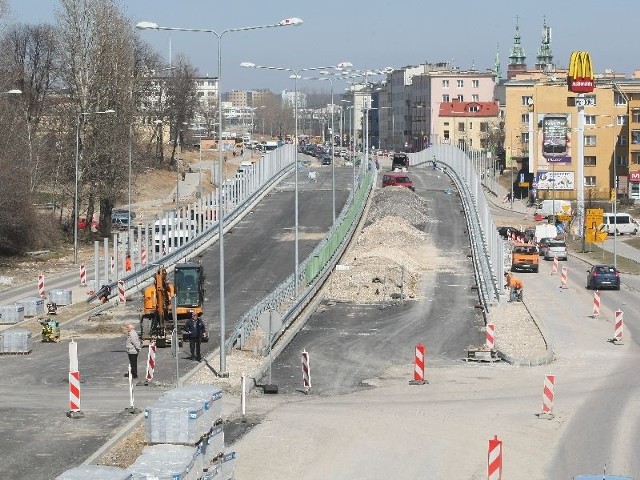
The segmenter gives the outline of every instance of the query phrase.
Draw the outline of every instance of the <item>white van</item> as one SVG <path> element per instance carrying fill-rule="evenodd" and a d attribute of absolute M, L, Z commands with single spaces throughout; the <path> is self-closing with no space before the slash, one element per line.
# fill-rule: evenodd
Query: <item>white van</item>
<path fill-rule="evenodd" d="M 612 235 L 617 231 L 618 235 L 627 234 L 637 234 L 639 227 L 638 222 L 630 215 L 626 213 L 615 213 L 608 212 L 603 214 L 603 222 L 599 229 L 606 232 L 607 234 Z"/>
<path fill-rule="evenodd" d="M 572 214 L 571 209 L 571 202 L 566 200 L 557 200 L 544 200 L 540 203 L 540 207 L 535 210 L 534 214 L 539 215 L 545 218 L 551 217 L 555 214 L 556 216 L 561 215 L 565 215 L 569 216 Z"/>

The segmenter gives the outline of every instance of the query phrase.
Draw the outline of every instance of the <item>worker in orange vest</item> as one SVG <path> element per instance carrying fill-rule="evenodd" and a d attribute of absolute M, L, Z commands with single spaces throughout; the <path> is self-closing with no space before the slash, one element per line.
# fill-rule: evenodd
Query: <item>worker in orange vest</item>
<path fill-rule="evenodd" d="M 509 302 L 518 301 L 523 301 L 523 284 L 522 280 L 516 277 L 512 273 L 505 272 L 505 286 L 510 289 L 510 297 Z"/>
<path fill-rule="evenodd" d="M 125 263 L 125 268 L 126 272 L 130 272 L 132 268 L 132 262 L 130 254 L 127 254 L 127 255 Z"/>

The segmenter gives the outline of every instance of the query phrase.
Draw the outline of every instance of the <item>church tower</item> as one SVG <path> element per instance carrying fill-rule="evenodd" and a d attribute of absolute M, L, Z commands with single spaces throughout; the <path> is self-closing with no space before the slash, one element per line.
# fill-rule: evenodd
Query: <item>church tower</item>
<path fill-rule="evenodd" d="M 553 62 L 553 55 L 551 49 L 551 28 L 546 25 L 546 17 L 543 21 L 542 37 L 541 44 L 538 50 L 537 59 L 535 68 L 543 72 L 549 72 L 555 69 Z"/>
<path fill-rule="evenodd" d="M 526 72 L 527 68 L 525 63 L 526 57 L 521 43 L 521 39 L 519 30 L 518 17 L 516 17 L 516 26 L 514 38 L 514 41 L 509 58 L 509 63 L 507 71 L 507 78 L 510 79 L 514 77 L 517 73 Z"/>

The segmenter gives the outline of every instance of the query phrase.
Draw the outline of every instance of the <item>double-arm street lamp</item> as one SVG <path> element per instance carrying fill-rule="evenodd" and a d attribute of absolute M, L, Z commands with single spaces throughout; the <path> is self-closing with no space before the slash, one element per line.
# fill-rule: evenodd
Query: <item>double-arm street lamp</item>
<path fill-rule="evenodd" d="M 219 258 L 220 308 L 220 369 L 219 376 L 227 376 L 225 342 L 226 318 L 224 282 L 224 225 L 223 194 L 222 190 L 224 178 L 222 147 L 222 108 L 221 104 L 222 72 L 222 37 L 228 33 L 289 26 L 299 26 L 304 22 L 298 17 L 291 17 L 274 24 L 235 28 L 218 31 L 212 29 L 196 28 L 164 27 L 152 22 L 143 21 L 137 24 L 135 28 L 142 29 L 207 33 L 213 34 L 217 38 L 218 66 L 218 84 L 217 93 L 218 115 L 218 196 Z"/>
<path fill-rule="evenodd" d="M 334 69 L 338 70 L 351 65 L 345 62 L 332 66 L 311 67 L 296 69 L 286 67 L 266 66 L 257 65 L 251 62 L 242 62 L 240 66 L 246 68 L 250 68 L 271 70 L 289 72 L 291 77 L 294 81 L 294 115 L 295 121 L 294 142 L 295 160 L 294 164 L 295 176 L 294 208 L 295 212 L 294 227 L 294 277 L 295 293 L 297 296 L 299 284 L 299 204 L 298 181 L 298 101 L 297 80 L 301 78 L 300 74 L 303 72 L 327 70 Z"/>
<path fill-rule="evenodd" d="M 115 110 L 108 109 L 110 110 L 87 112 L 78 113 L 76 127 L 76 141 L 75 164 L 75 178 L 74 201 L 74 217 L 73 221 L 74 237 L 74 264 L 77 264 L 78 248 L 78 224 L 79 220 L 78 207 L 78 195 L 79 173 L 79 165 L 80 135 L 81 123 L 85 116 L 105 114 L 111 114 L 115 113 Z"/>

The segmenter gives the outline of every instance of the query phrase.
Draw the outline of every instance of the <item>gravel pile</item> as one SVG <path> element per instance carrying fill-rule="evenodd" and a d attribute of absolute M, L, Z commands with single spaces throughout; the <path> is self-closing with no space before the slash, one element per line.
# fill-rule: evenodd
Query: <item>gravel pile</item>
<path fill-rule="evenodd" d="M 366 222 L 367 225 L 374 223 L 388 216 L 393 216 L 400 217 L 406 220 L 409 224 L 419 228 L 429 222 L 438 221 L 428 217 L 428 209 L 426 200 L 407 188 L 403 187 L 387 187 L 375 191 Z"/>
<path fill-rule="evenodd" d="M 430 237 L 419 228 L 435 220 L 429 217 L 425 200 L 407 188 L 401 187 L 388 187 L 375 191 L 365 224 L 366 226 L 357 239 L 355 245 L 345 256 L 340 267 L 332 274 L 325 292 L 325 298 L 335 301 L 358 303 L 382 302 L 402 298 L 418 298 L 421 290 L 421 278 L 426 271 L 446 268 L 448 260 L 440 256 Z"/>

